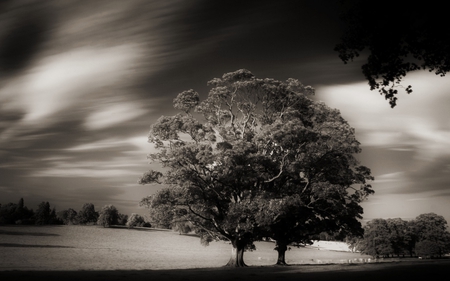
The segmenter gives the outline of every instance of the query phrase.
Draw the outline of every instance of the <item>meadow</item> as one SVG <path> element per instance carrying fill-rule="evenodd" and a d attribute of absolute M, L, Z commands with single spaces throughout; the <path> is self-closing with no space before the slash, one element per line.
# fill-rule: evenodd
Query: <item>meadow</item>
<path fill-rule="evenodd" d="M 219 267 L 226 264 L 231 254 L 231 245 L 226 242 L 213 242 L 208 246 L 201 245 L 199 238 L 193 235 L 181 235 L 173 231 L 142 228 L 137 229 L 117 228 L 105 228 L 97 226 L 84 226 L 71 225 L 67 226 L 0 226 L 0 270 L 117 270 L 124 269 L 128 270 L 157 269 L 179 269 L 192 268 Z M 286 254 L 287 262 L 293 264 L 309 264 L 346 262 L 350 259 L 371 258 L 357 253 L 333 251 L 327 251 L 331 243 L 323 242 L 315 247 L 292 248 Z M 256 266 L 276 264 L 277 252 L 273 250 L 275 246 L 273 242 L 256 242 L 256 251 L 246 252 L 244 257 L 247 264 Z"/>
<path fill-rule="evenodd" d="M 231 251 L 230 244 L 225 242 L 214 242 L 206 247 L 201 245 L 198 237 L 191 235 L 181 235 L 172 231 L 149 229 L 106 228 L 95 226 L 0 226 L 0 274 L 3 280 L 23 280 L 38 276 L 50 280 L 60 280 L 62 274 L 67 281 L 68 276 L 73 276 L 73 280 L 121 280 L 120 276 L 134 276 L 134 280 L 140 280 L 150 276 L 160 276 L 155 280 L 210 280 L 211 274 L 215 275 L 214 280 L 225 280 L 232 276 L 247 276 L 246 280 L 272 280 L 273 274 L 279 272 L 289 273 L 324 272 L 357 272 L 368 270 L 380 262 L 360 263 L 370 257 L 356 253 L 327 250 L 333 243 L 326 242 L 312 247 L 292 248 L 286 254 L 286 261 L 294 266 L 286 267 L 274 266 L 277 257 L 273 242 L 257 242 L 255 251 L 245 253 L 244 259 L 250 268 L 238 269 L 223 268 L 230 256 Z M 189 276 L 197 276 L 193 279 L 185 278 Z"/>

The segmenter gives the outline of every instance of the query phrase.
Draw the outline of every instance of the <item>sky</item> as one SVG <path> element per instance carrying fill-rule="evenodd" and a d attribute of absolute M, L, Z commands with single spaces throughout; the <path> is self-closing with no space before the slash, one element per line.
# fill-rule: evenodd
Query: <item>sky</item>
<path fill-rule="evenodd" d="M 239 69 L 247 69 L 260 78 L 288 79 L 295 78 L 316 89 L 315 98 L 338 110 L 355 130 L 363 152 L 357 156 L 361 163 L 371 169 L 375 180 L 372 184 L 375 194 L 362 203 L 365 221 L 377 218 L 395 218 L 412 219 L 420 214 L 433 212 L 450 221 L 450 80 L 427 72 L 416 72 L 408 75 L 403 83 L 414 86 L 412 95 L 400 93 L 397 107 L 392 109 L 384 98 L 370 89 L 360 70 L 361 60 L 345 65 L 333 49 L 342 34 L 343 24 L 339 18 L 339 7 L 333 0 L 277 1 L 172 0 L 168 1 L 133 0 L 57 1 L 5 0 L 0 3 L 0 204 L 16 203 L 23 197 L 26 207 L 36 209 L 40 202 L 47 201 L 58 211 L 70 208 L 79 211 L 84 203 L 93 203 L 98 211 L 105 204 L 113 204 L 122 214 L 138 213 L 144 215 L 148 212 L 137 204 L 141 199 L 159 189 L 156 185 L 140 185 L 136 182 L 142 174 L 155 166 L 148 163 L 146 156 L 153 148 L 146 140 L 149 128 L 161 115 L 173 115 L 172 99 L 183 90 L 195 89 L 203 99 L 208 93 L 207 81 Z"/>

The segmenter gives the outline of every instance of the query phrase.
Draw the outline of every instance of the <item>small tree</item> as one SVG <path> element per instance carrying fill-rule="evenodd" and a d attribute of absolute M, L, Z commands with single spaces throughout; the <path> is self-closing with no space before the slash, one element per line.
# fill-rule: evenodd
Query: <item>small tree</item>
<path fill-rule="evenodd" d="M 364 237 L 356 245 L 357 250 L 364 254 L 370 255 L 374 257 L 387 256 L 391 255 L 394 251 L 392 247 L 390 231 L 389 227 L 385 219 L 374 219 L 369 221 L 364 228 Z"/>
<path fill-rule="evenodd" d="M 158 228 L 168 229 L 172 229 L 176 222 L 174 219 L 174 214 L 177 210 L 169 204 L 165 204 L 171 196 L 172 189 L 163 189 L 160 191 L 153 195 L 145 197 L 141 200 L 139 205 L 143 206 L 149 210 L 149 216 L 151 220 L 152 225 Z"/>
<path fill-rule="evenodd" d="M 145 219 L 141 215 L 134 213 L 132 213 L 130 217 L 129 215 L 127 222 L 126 221 L 126 225 L 128 228 L 141 227 L 145 224 Z"/>
<path fill-rule="evenodd" d="M 129 218 L 129 216 L 125 214 L 119 213 L 118 216 L 117 225 L 121 225 L 125 226 Z"/>
<path fill-rule="evenodd" d="M 49 202 L 43 202 L 41 203 L 40 203 L 37 210 L 35 214 L 35 224 L 37 225 L 41 225 L 50 224 L 52 211 L 51 211 Z"/>
<path fill-rule="evenodd" d="M 417 255 L 424 254 L 430 256 L 438 256 L 440 257 L 445 254 L 450 253 L 450 235 L 447 229 L 447 222 L 443 216 L 438 215 L 434 213 L 429 213 L 425 214 L 422 214 L 415 218 L 413 225 L 416 235 L 417 235 L 416 252 Z"/>
<path fill-rule="evenodd" d="M 118 224 L 119 214 L 117 208 L 112 205 L 105 205 L 101 210 L 99 214 L 99 217 L 97 221 L 97 224 L 101 225 L 104 227 L 109 227 L 112 225 L 116 225 Z"/>
<path fill-rule="evenodd" d="M 78 224 L 78 217 L 77 213 L 74 209 L 70 208 L 69 209 L 61 211 L 56 214 L 57 218 L 63 222 L 63 224 L 68 225 L 74 225 Z"/>
<path fill-rule="evenodd" d="M 97 222 L 99 215 L 95 210 L 95 206 L 91 203 L 85 203 L 82 207 L 80 211 L 78 213 L 78 220 L 80 224 L 88 224 L 93 223 L 95 224 Z"/>

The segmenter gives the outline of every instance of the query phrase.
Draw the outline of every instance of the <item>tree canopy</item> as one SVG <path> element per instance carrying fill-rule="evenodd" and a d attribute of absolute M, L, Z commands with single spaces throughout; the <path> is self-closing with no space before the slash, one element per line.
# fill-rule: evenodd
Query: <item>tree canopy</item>
<path fill-rule="evenodd" d="M 437 75 L 444 76 L 450 69 L 450 39 L 448 35 L 450 28 L 447 22 L 447 13 L 440 2 L 435 1 L 429 2 L 425 5 L 412 4 L 406 1 L 393 4 L 388 1 L 381 1 L 373 2 L 361 0 L 340 0 L 343 8 L 342 17 L 347 26 L 339 44 L 335 48 L 343 62 L 347 63 L 361 55 L 367 55 L 366 60 L 362 67 L 362 73 L 368 81 L 371 90 L 377 89 L 389 102 L 392 107 L 396 107 L 398 88 L 402 86 L 407 93 L 412 93 L 411 85 L 405 87 L 401 84 L 402 80 L 409 72 L 421 69 L 427 69 Z"/>
<path fill-rule="evenodd" d="M 207 84 L 212 87 L 206 99 L 200 102 L 200 95 L 193 90 L 183 91 L 174 100 L 174 107 L 184 112 L 173 116 L 162 116 L 150 127 L 149 140 L 158 151 L 147 156 L 162 165 L 161 171 L 150 170 L 138 181 L 142 184 L 163 183 L 171 185 L 141 202 L 153 209 L 153 219 L 158 218 L 166 224 L 183 221 L 189 222 L 205 244 L 213 240 L 226 240 L 231 242 L 234 253 L 228 265 L 244 266 L 243 257 L 244 248 L 252 248 L 252 241 L 266 237 L 275 239 L 283 255 L 287 244 L 308 241 L 309 236 L 327 230 L 338 232 L 362 232 L 359 220 L 363 211 L 358 204 L 373 192 L 369 183 L 373 179 L 368 168 L 360 165 L 353 155 L 361 151 L 353 130 L 337 111 L 309 98 L 315 90 L 293 78 L 283 81 L 256 78 L 250 71 L 242 69 L 211 80 Z"/>
<path fill-rule="evenodd" d="M 90 203 L 84 203 L 80 211 L 78 213 L 78 223 L 83 224 L 87 224 L 91 223 L 95 224 L 97 222 L 99 215 L 95 210 L 95 208 L 94 204 Z"/>
<path fill-rule="evenodd" d="M 447 229 L 447 223 L 444 217 L 432 213 L 422 214 L 410 221 L 405 221 L 399 218 L 393 219 L 375 219 L 368 222 L 364 229 L 364 237 L 353 242 L 353 246 L 362 253 L 371 255 L 375 257 L 384 256 L 403 255 L 407 254 L 411 256 L 415 255 L 417 256 L 440 257 L 445 254 L 450 253 L 450 234 Z"/>
<path fill-rule="evenodd" d="M 99 213 L 99 216 L 97 222 L 98 225 L 102 225 L 104 227 L 110 227 L 111 225 L 115 225 L 119 223 L 119 213 L 116 207 L 112 205 L 104 205 Z"/>

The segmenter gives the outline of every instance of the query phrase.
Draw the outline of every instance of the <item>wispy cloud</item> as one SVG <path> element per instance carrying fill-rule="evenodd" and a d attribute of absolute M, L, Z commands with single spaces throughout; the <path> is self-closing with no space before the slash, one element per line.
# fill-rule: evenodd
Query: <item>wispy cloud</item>
<path fill-rule="evenodd" d="M 416 157 L 432 159 L 443 154 L 450 154 L 449 150 L 442 149 L 450 145 L 450 113 L 446 105 L 449 99 L 447 91 L 450 85 L 450 79 L 438 77 L 429 73 L 420 72 L 411 74 L 404 82 L 405 86 L 412 83 L 414 91 L 411 95 L 400 94 L 397 108 L 391 109 L 386 101 L 375 91 L 370 91 L 366 83 L 360 83 L 348 85 L 336 85 L 320 88 L 318 92 L 318 98 L 322 99 L 330 106 L 340 109 L 343 115 L 356 130 L 363 146 L 382 146 L 393 149 L 400 149 L 406 146 L 415 148 L 418 153 Z"/>
<path fill-rule="evenodd" d="M 99 110 L 92 113 L 86 118 L 85 123 L 85 127 L 90 130 L 94 130 L 103 129 L 125 122 L 129 121 L 147 113 L 147 110 L 143 109 L 139 104 L 135 103 L 127 102 L 129 103 L 115 104 L 108 106 L 104 106 Z"/>
<path fill-rule="evenodd" d="M 381 166 L 390 166 L 393 170 L 375 176 L 374 187 L 377 194 L 429 194 L 425 196 L 417 196 L 425 198 L 431 194 L 441 194 L 447 192 L 450 188 L 450 172 L 449 168 L 450 150 L 450 112 L 447 107 L 450 98 L 447 90 L 450 86 L 450 79 L 438 77 L 432 74 L 421 72 L 412 74 L 404 81 L 405 85 L 412 84 L 414 91 L 411 95 L 399 94 L 398 106 L 392 110 L 386 101 L 374 91 L 370 91 L 365 83 L 328 87 L 318 89 L 318 97 L 324 100 L 328 105 L 339 109 L 344 117 L 356 130 L 358 138 L 363 147 L 377 147 L 381 149 L 398 153 L 384 153 L 376 162 L 372 161 L 375 170 L 387 170 Z M 377 157 L 374 153 L 370 157 Z M 404 156 L 398 154 L 404 152 Z"/>

